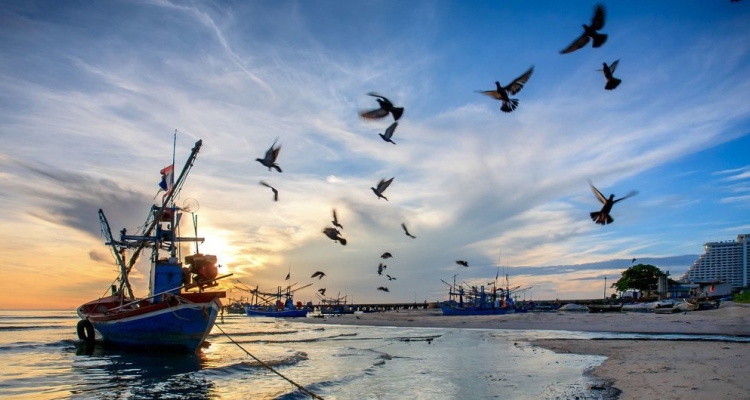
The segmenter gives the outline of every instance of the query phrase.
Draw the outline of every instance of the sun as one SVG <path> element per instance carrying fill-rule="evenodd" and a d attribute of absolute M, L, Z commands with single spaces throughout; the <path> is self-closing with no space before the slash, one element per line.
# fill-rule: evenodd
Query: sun
<path fill-rule="evenodd" d="M 231 264 L 235 262 L 237 258 L 237 251 L 233 246 L 229 244 L 229 232 L 215 229 L 210 227 L 204 227 L 199 233 L 198 237 L 205 238 L 205 241 L 197 244 L 197 248 L 200 253 L 215 255 L 218 260 L 218 264 L 223 265 Z M 183 246 L 182 250 L 185 255 L 196 253 L 196 245 L 192 243 L 188 246 Z"/>

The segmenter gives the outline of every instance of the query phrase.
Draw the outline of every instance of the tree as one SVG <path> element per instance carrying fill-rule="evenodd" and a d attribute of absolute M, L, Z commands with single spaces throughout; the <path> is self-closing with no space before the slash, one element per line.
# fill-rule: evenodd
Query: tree
<path fill-rule="evenodd" d="M 658 276 L 667 275 L 657 267 L 649 264 L 637 264 L 622 272 L 621 278 L 612 284 L 610 288 L 615 288 L 617 291 L 622 292 L 632 289 L 641 291 L 648 290 L 656 290 L 658 285 Z M 679 283 L 668 278 L 668 285 L 678 284 Z"/>

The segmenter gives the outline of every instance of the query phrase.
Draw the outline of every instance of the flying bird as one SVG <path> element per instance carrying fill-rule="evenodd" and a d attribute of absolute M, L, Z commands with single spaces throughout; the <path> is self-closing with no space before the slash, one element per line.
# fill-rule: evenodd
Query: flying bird
<path fill-rule="evenodd" d="M 333 217 L 332 224 L 336 227 L 343 229 L 343 227 L 338 221 L 337 216 L 336 209 L 333 209 Z"/>
<path fill-rule="evenodd" d="M 414 239 L 416 236 L 411 235 L 408 230 L 404 222 L 403 224 L 402 222 L 401 226 L 403 229 L 406 235 Z"/>
<path fill-rule="evenodd" d="M 607 39 L 607 35 L 598 33 L 597 31 L 603 28 L 605 21 L 605 9 L 602 4 L 598 4 L 595 9 L 590 26 L 583 24 L 584 33 L 566 48 L 560 51 L 561 54 L 565 54 L 570 53 L 586 46 L 591 38 L 593 41 L 592 47 L 597 48 L 604 44 Z"/>
<path fill-rule="evenodd" d="M 271 189 L 274 195 L 274 201 L 278 201 L 278 190 L 273 187 L 267 183 L 263 181 L 260 181 L 260 184 L 267 187 Z"/>
<path fill-rule="evenodd" d="M 325 272 L 317 271 L 310 277 L 313 278 L 318 277 L 319 280 L 323 278 L 322 277 L 326 276 Z"/>
<path fill-rule="evenodd" d="M 621 79 L 613 77 L 613 74 L 619 62 L 619 59 L 614 62 L 608 66 L 606 63 L 602 63 L 603 65 L 602 71 L 605 77 L 606 81 L 605 90 L 613 90 L 621 83 Z"/>
<path fill-rule="evenodd" d="M 318 292 L 323 296 L 325 296 L 326 288 L 320 288 L 322 289 L 318 289 Z"/>
<path fill-rule="evenodd" d="M 377 119 L 385 117 L 390 113 L 393 115 L 394 121 L 398 121 L 403 114 L 404 108 L 400 107 L 394 107 L 390 100 L 373 92 L 369 92 L 368 95 L 371 96 L 376 97 L 379 104 L 380 108 L 368 111 L 360 111 L 360 117 L 368 119 Z"/>
<path fill-rule="evenodd" d="M 380 286 L 382 287 L 378 287 L 377 290 L 380 290 L 385 292 L 389 292 L 389 289 L 386 287 Z"/>
<path fill-rule="evenodd" d="M 325 228 L 322 232 L 329 238 L 336 242 L 340 242 L 340 244 L 345 246 L 347 244 L 347 240 L 344 238 L 340 236 L 340 231 L 334 228 Z"/>
<path fill-rule="evenodd" d="M 378 267 L 378 274 L 381 275 L 382 275 L 382 271 L 387 268 L 387 265 L 385 265 L 382 263 L 380 263 Z"/>
<path fill-rule="evenodd" d="M 375 187 L 371 187 L 371 188 L 378 198 L 383 198 L 387 201 L 389 200 L 384 196 L 382 194 L 389 186 L 392 182 L 395 177 L 393 177 L 388 180 L 381 179 L 376 188 Z"/>
<path fill-rule="evenodd" d="M 598 212 L 591 212 L 590 215 L 591 219 L 596 223 L 602 225 L 611 224 L 614 220 L 609 214 L 614 204 L 620 201 L 636 195 L 639 191 L 632 191 L 625 196 L 616 200 L 614 199 L 615 195 L 611 194 L 609 198 L 605 198 L 601 192 L 593 186 L 593 184 L 589 180 L 590 187 L 595 195 L 603 205 L 602 209 Z"/>
<path fill-rule="evenodd" d="M 456 260 L 456 264 L 466 267 L 468 267 L 468 262 L 463 260 Z"/>
<path fill-rule="evenodd" d="M 389 280 L 396 280 L 396 278 L 391 276 L 387 274 L 385 275 L 387 276 Z"/>
<path fill-rule="evenodd" d="M 516 109 L 519 103 L 518 99 L 512 99 L 508 96 L 517 94 L 521 90 L 528 80 L 533 72 L 534 67 L 532 65 L 526 72 L 504 87 L 497 81 L 495 82 L 496 86 L 495 90 L 478 91 L 479 93 L 487 95 L 497 100 L 501 100 L 503 104 L 500 109 L 504 112 L 510 112 Z"/>
<path fill-rule="evenodd" d="M 381 256 L 381 258 L 385 259 L 390 258 L 392 258 L 393 257 L 391 253 L 387 252 L 384 252 Z"/>
<path fill-rule="evenodd" d="M 387 128 L 384 134 L 379 134 L 379 135 L 384 141 L 389 142 L 395 145 L 396 143 L 391 140 L 392 136 L 395 131 L 396 127 L 398 126 L 398 122 L 394 122 Z"/>
<path fill-rule="evenodd" d="M 275 148 L 276 140 L 272 145 L 267 151 L 263 159 L 257 158 L 256 157 L 256 161 L 260 162 L 264 166 L 268 167 L 269 171 L 274 167 L 279 173 L 283 172 L 276 162 L 276 160 L 279 154 L 281 145 Z"/>
<path fill-rule="evenodd" d="M 636 260 L 636 258 L 633 258 L 631 262 L 631 264 L 635 262 Z"/>

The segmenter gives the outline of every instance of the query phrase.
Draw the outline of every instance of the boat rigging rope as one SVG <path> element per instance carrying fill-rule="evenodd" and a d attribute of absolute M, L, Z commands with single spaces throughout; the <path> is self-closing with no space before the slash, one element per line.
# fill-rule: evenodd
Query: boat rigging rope
<path fill-rule="evenodd" d="M 322 399 L 324 398 L 310 391 L 299 384 L 293 381 L 282 374 L 276 370 L 271 366 L 265 363 L 253 355 L 245 349 L 231 337 L 218 325 L 213 325 L 220 330 L 230 341 L 236 345 L 248 355 L 261 364 L 261 365 L 290 383 L 296 387 L 301 391 L 311 396 L 311 398 L 318 399 Z"/>

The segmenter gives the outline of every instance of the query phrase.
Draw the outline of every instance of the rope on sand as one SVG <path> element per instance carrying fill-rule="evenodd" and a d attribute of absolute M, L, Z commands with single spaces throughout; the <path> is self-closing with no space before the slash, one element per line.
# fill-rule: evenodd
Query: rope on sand
<path fill-rule="evenodd" d="M 301 391 L 309 395 L 313 398 L 322 400 L 324 398 L 310 391 L 299 384 L 288 378 L 276 370 L 271 366 L 267 364 L 253 355 L 245 349 L 231 337 L 218 325 L 213 325 L 217 328 L 233 343 L 246 353 L 247 355 L 251 357 L 263 366 L 272 372 L 276 374 L 296 387 Z"/>

